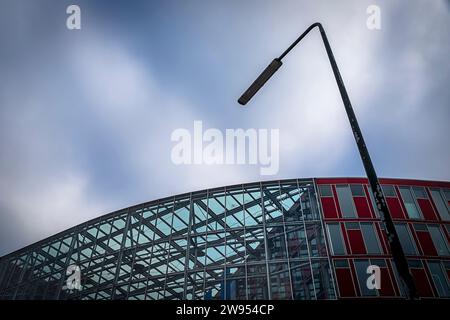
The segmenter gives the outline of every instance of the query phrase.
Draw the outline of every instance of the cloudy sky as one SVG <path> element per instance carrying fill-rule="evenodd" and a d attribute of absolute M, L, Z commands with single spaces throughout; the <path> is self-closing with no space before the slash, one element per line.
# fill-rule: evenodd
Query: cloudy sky
<path fill-rule="evenodd" d="M 260 0 L 186 1 L 62 1 L 0 0 L 0 256 L 87 220 L 130 205 L 174 194 L 212 187 L 268 179 L 331 176 L 365 176 L 323 45 L 316 31 L 308 36 L 284 61 L 283 67 L 245 109 L 235 101 L 268 63 L 277 56 L 311 23 L 319 20 L 324 25 L 379 176 L 441 180 L 450 180 L 450 42 L 450 6 L 448 1 L 363 1 L 264 1 Z M 228 128 L 280 129 L 280 170 L 276 176 L 262 176 L 256 165 L 174 165 L 170 156 L 174 144 L 169 137 L 178 128 L 193 130 L 194 120 L 202 120 L 205 128 L 216 128 L 224 132 Z M 68 30 L 66 9 L 72 3 L 81 7 L 81 30 Z M 366 25 L 368 5 L 377 4 L 381 10 L 381 30 L 369 30 Z"/>

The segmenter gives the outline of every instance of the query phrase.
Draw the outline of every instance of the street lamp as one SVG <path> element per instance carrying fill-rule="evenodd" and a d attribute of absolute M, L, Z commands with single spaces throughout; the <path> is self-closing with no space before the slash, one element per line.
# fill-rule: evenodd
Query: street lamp
<path fill-rule="evenodd" d="M 371 188 L 375 201 L 377 207 L 385 224 L 388 238 L 394 262 L 397 268 L 399 274 L 405 286 L 407 296 L 411 299 L 417 298 L 416 290 L 414 282 L 409 270 L 407 260 L 397 234 L 392 218 L 390 214 L 373 165 L 371 160 L 355 115 L 349 98 L 332 52 L 325 31 L 320 23 L 314 23 L 295 40 L 279 57 L 274 59 L 270 64 L 241 96 L 237 101 L 244 106 L 282 65 L 282 60 L 311 30 L 318 27 L 336 80 L 353 133 Z"/>

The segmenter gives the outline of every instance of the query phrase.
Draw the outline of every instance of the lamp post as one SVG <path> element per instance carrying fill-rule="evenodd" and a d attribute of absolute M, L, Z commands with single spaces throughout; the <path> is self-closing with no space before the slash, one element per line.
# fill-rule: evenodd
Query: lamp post
<path fill-rule="evenodd" d="M 417 298 L 416 288 L 412 277 L 409 271 L 407 260 L 397 234 L 392 218 L 390 214 L 373 165 L 349 98 L 339 71 L 326 35 L 325 31 L 320 23 L 314 23 L 295 40 L 279 57 L 274 59 L 270 64 L 241 96 L 237 101 L 244 106 L 282 65 L 282 59 L 316 26 L 319 30 L 341 95 L 350 124 L 372 191 L 376 205 L 386 226 L 386 230 L 394 262 L 405 288 L 408 298 L 413 299 Z"/>

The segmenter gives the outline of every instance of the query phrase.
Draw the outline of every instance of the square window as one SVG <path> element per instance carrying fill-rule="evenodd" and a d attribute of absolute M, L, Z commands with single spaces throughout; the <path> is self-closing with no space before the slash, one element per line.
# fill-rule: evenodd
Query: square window
<path fill-rule="evenodd" d="M 413 187 L 413 190 L 416 197 L 417 198 L 427 199 L 428 198 L 425 190 L 423 187 Z"/>
<path fill-rule="evenodd" d="M 424 224 L 414 224 L 414 229 L 417 231 L 428 231 L 426 225 Z"/>
<path fill-rule="evenodd" d="M 358 223 L 356 222 L 347 222 L 346 224 L 345 222 L 346 229 L 351 230 L 359 230 L 359 228 L 360 228 Z"/>
<path fill-rule="evenodd" d="M 364 189 L 363 191 L 363 186 L 359 184 L 351 184 L 350 186 L 352 195 L 355 196 L 365 196 Z"/>
<path fill-rule="evenodd" d="M 335 262 L 334 263 L 336 268 L 348 268 L 349 266 L 348 261 L 346 260 L 335 260 Z"/>
<path fill-rule="evenodd" d="M 385 197 L 396 197 L 395 189 L 394 189 L 393 185 L 381 185 L 383 193 L 384 193 Z"/>
<path fill-rule="evenodd" d="M 319 190 L 320 196 L 325 197 L 329 197 L 333 196 L 332 192 L 331 187 L 330 185 L 320 185 L 318 186 Z"/>

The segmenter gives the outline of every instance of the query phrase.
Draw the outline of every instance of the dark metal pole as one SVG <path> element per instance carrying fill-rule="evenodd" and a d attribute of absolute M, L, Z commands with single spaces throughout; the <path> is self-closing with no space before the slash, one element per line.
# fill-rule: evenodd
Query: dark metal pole
<path fill-rule="evenodd" d="M 242 104 L 246 104 L 250 99 L 262 86 L 268 79 L 267 75 L 268 71 L 272 71 L 269 77 L 282 65 L 281 60 L 311 31 L 314 27 L 318 27 L 339 89 L 349 121 L 371 188 L 375 201 L 377 207 L 383 221 L 385 223 L 387 235 L 395 265 L 404 284 L 408 298 L 413 299 L 417 298 L 416 288 L 412 277 L 409 271 L 408 264 L 391 216 L 388 209 L 385 199 L 367 148 L 345 87 L 325 32 L 320 23 L 314 23 L 278 58 L 271 64 L 273 68 L 268 67 L 263 75 L 261 82 L 261 75 L 244 94 L 238 101 Z M 274 69 L 273 64 L 278 63 Z"/>
<path fill-rule="evenodd" d="M 388 208 L 372 162 L 356 117 L 339 71 L 330 46 L 325 32 L 320 23 L 318 25 L 333 71 L 344 105 L 360 155 L 372 190 L 377 207 L 385 224 L 389 243 L 391 248 L 393 259 L 398 271 L 406 286 L 408 297 L 412 299 L 417 297 L 415 285 L 412 277 L 409 271 L 408 264 L 391 216 Z"/>

